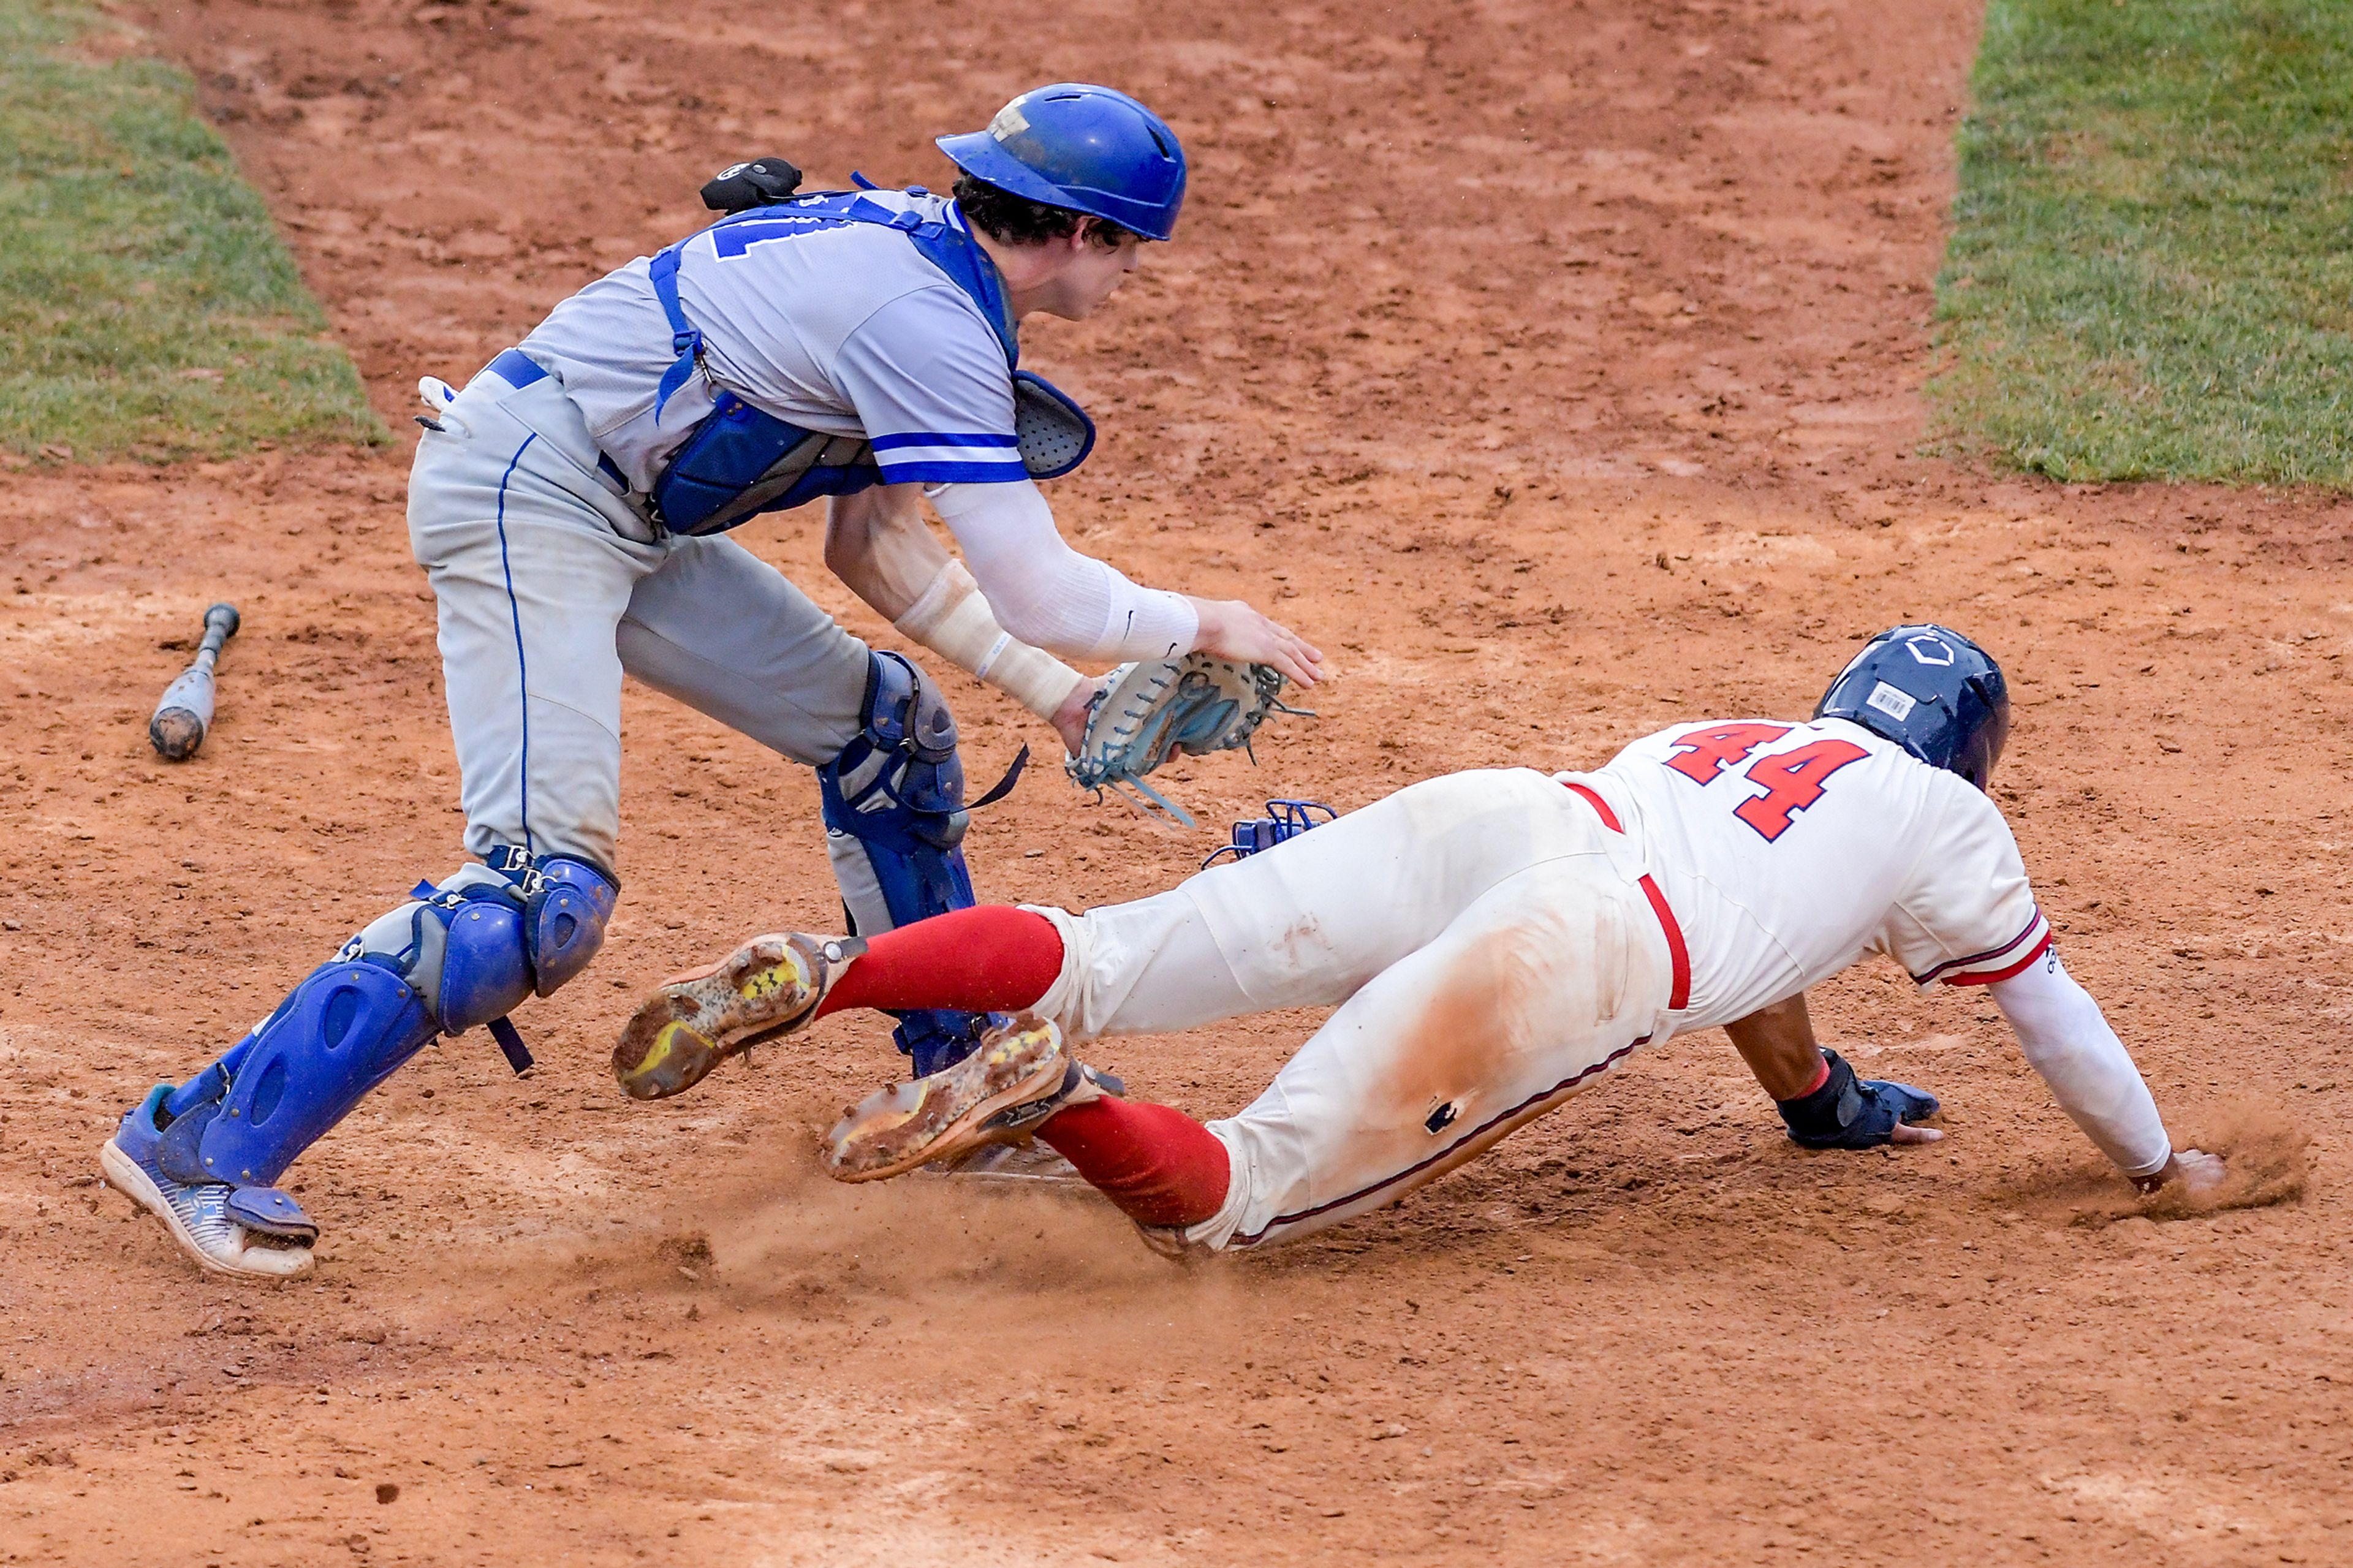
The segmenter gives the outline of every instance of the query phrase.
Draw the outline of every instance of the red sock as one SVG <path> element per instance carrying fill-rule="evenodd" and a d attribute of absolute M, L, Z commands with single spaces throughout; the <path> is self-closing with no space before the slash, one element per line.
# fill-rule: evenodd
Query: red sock
<path fill-rule="evenodd" d="M 1224 1145 L 1199 1122 L 1167 1105 L 1108 1098 L 1060 1111 L 1038 1129 L 1037 1137 L 1068 1159 L 1088 1181 L 1138 1223 L 1155 1226 L 1190 1226 L 1214 1216 L 1226 1200 L 1230 1179 L 1230 1162 Z"/>
<path fill-rule="evenodd" d="M 947 1009 L 975 1012 L 1019 1012 L 1035 1005 L 1055 983 L 1063 959 L 1062 942 L 1054 925 L 1041 915 L 1012 906 L 977 906 L 929 919 L 878 935 L 844 973 L 818 1010 L 819 1018 L 852 1006 L 895 1010 Z"/>

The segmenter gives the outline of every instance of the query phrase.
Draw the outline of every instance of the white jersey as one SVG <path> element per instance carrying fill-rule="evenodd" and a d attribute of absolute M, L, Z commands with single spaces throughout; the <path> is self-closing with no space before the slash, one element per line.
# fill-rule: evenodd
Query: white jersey
<path fill-rule="evenodd" d="M 1894 743 L 1842 719 L 1813 721 L 1712 721 L 1679 725 L 1633 742 L 1599 771 L 1557 776 L 1605 803 L 1642 858 L 1687 950 L 1687 994 L 1677 1002 L 1677 1030 L 1730 1023 L 1830 978 L 1872 952 L 1894 957 L 1920 985 L 1989 984 L 2022 970 L 2050 945 L 2049 927 L 2036 906 L 2014 838 L 1996 805 L 1957 774 L 1919 763 Z"/>
<path fill-rule="evenodd" d="M 664 458 L 710 411 L 717 390 L 730 391 L 759 410 L 814 432 L 871 439 L 885 483 L 1021 481 L 1029 478 L 1016 448 L 1011 371 L 997 331 L 975 300 L 899 231 L 858 222 L 784 237 L 753 221 L 702 232 L 683 246 L 677 285 L 687 320 L 703 335 L 705 365 L 655 415 L 658 383 L 678 358 L 671 328 L 649 278 L 650 258 L 640 257 L 562 302 L 520 346 L 555 376 L 585 415 L 591 434 L 638 491 L 649 489 Z M 961 215 L 946 197 L 874 190 L 865 200 L 965 228 Z"/>

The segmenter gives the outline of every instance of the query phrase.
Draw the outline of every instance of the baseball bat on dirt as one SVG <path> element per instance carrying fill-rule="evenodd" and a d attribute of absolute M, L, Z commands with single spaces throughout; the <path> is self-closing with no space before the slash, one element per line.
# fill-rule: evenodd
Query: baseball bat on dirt
<path fill-rule="evenodd" d="M 202 743 L 213 716 L 215 702 L 214 668 L 223 645 L 237 629 L 241 619 L 234 605 L 221 603 L 211 605 L 205 614 L 205 630 L 198 654 L 189 667 L 168 686 L 151 718 L 148 734 L 156 751 L 167 760 L 183 761 L 193 755 Z"/>

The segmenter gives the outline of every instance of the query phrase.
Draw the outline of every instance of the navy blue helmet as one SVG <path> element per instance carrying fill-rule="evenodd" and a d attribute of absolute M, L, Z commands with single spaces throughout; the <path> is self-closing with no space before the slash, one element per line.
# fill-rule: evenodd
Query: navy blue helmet
<path fill-rule="evenodd" d="M 2007 738 L 2011 714 L 2004 677 L 1996 661 L 1971 639 L 1936 624 L 1898 626 L 1871 639 L 1832 682 L 1815 709 L 1814 718 L 1842 718 L 1891 741 L 1929 765 L 1953 772 L 1984 791 Z"/>
<path fill-rule="evenodd" d="M 1154 240 L 1168 240 L 1183 201 L 1187 173 L 1185 156 L 1173 130 L 1142 103 L 1115 89 L 1085 83 L 1058 83 L 1027 91 L 1000 110 L 985 131 L 939 137 L 936 143 L 963 171 L 1020 197 L 1103 218 Z"/>

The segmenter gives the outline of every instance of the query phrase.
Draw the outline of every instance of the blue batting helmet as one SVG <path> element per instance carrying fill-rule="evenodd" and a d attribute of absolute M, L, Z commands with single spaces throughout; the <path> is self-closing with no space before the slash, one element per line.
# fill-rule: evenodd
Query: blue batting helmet
<path fill-rule="evenodd" d="M 1816 707 L 1814 717 L 1844 719 L 1894 742 L 1925 763 L 1955 773 L 1983 791 L 2010 731 L 2010 709 L 2004 677 L 1996 661 L 1971 639 L 1938 625 L 1898 626 L 1873 637 L 1835 679 Z"/>
<path fill-rule="evenodd" d="M 1107 87 L 1061 82 L 1027 91 L 1000 110 L 985 131 L 939 137 L 936 144 L 964 172 L 1020 197 L 1099 217 L 1156 241 L 1169 239 L 1182 203 L 1187 172 L 1183 150 L 1170 127 L 1136 100 Z"/>

